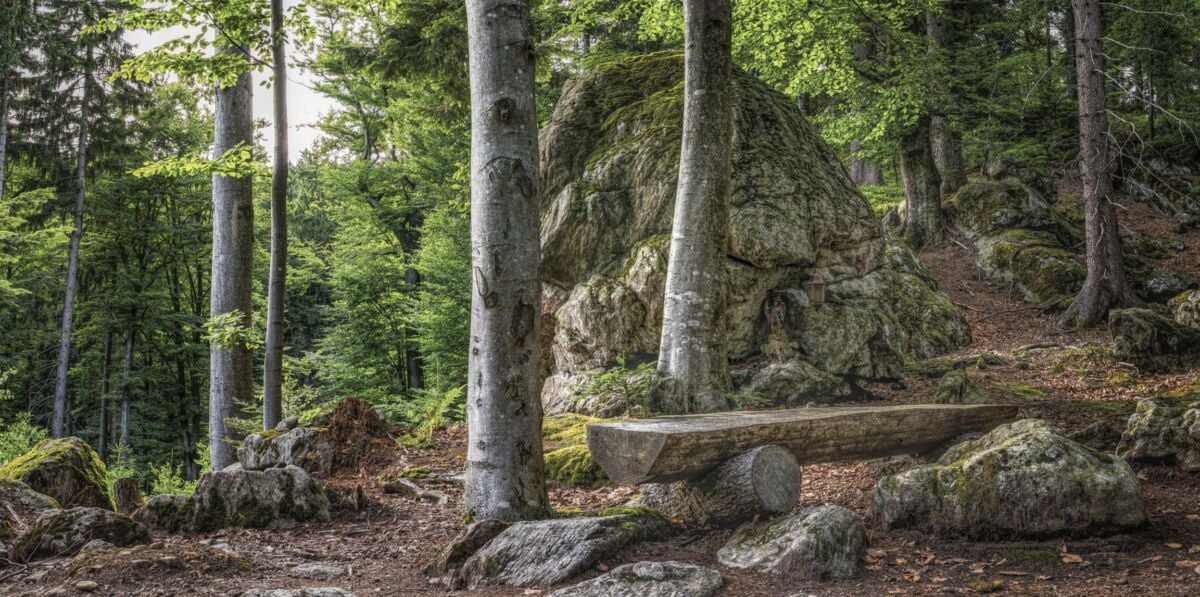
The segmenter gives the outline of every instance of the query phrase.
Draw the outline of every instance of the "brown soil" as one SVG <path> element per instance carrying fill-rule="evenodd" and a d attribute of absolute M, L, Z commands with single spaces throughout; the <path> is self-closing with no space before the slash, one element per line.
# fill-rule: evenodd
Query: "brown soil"
<path fill-rule="evenodd" d="M 361 595 L 432 595 L 446 592 L 428 584 L 419 572 L 423 562 L 462 527 L 461 488 L 450 481 L 423 480 L 419 483 L 451 495 L 444 506 L 380 492 L 375 481 L 379 474 L 427 465 L 437 478 L 462 471 L 466 444 L 465 430 L 460 427 L 439 432 L 435 448 L 407 448 L 369 433 L 370 451 L 348 472 L 339 472 L 329 483 L 338 508 L 332 521 L 283 531 L 227 530 L 211 535 L 160 535 L 153 546 L 132 550 L 117 550 L 0 569 L 0 593 L 41 595 L 58 586 L 75 595 L 74 583 L 86 579 L 100 583 L 99 595 L 230 595 L 251 588 L 341 587 Z M 802 594 L 829 595 L 917 595 L 998 591 L 1023 595 L 1196 595 L 1200 587 L 1200 476 L 1182 474 L 1166 466 L 1137 466 L 1153 523 L 1141 532 L 1104 538 L 1011 542 L 946 541 L 917 534 L 872 532 L 862 572 L 853 580 L 818 582 L 788 580 L 721 567 L 713 556 L 729 531 L 688 530 L 670 539 L 640 544 L 597 564 L 590 577 L 619 564 L 648 559 L 680 559 L 719 568 L 728 582 L 721 595 L 744 597 Z M 1120 429 L 1137 398 L 1155 395 L 1183 395 L 1200 389 L 1196 371 L 1151 375 L 1114 361 L 1106 329 L 1063 332 L 1054 327 L 1056 313 L 1042 313 L 1012 297 L 1007 289 L 979 278 L 970 250 L 952 242 L 921 255 L 947 293 L 972 323 L 974 342 L 955 356 L 997 351 L 1007 364 L 969 369 L 969 376 L 999 401 L 1020 406 L 1022 416 L 1044 418 L 1070 432 L 1103 418 Z M 862 462 L 806 466 L 800 506 L 837 503 L 867 516 L 869 495 L 881 469 Z M 1200 278 L 1200 233 L 1177 234 L 1172 222 L 1131 201 L 1123 215 L 1127 232 L 1158 238 L 1181 238 L 1188 249 L 1160 261 L 1161 266 Z M 608 487 L 589 489 L 553 487 L 550 495 L 555 508 L 589 512 L 625 502 L 633 493 L 632 488 Z M 866 384 L 884 404 L 926 401 L 936 380 L 910 379 L 903 384 Z M 291 577 L 291 567 L 312 561 L 350 565 L 350 574 L 325 581 Z M 498 588 L 475 592 L 480 595 L 539 595 L 552 591 Z M 226 544 L 231 553 L 208 546 Z"/>

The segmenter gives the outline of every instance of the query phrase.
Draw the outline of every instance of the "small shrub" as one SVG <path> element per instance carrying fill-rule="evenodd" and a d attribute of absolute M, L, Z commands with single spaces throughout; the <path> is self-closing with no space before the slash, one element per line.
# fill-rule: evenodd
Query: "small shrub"
<path fill-rule="evenodd" d="M 30 412 L 22 412 L 17 414 L 16 418 L 2 430 L 0 430 L 0 466 L 32 449 L 36 444 L 48 436 L 46 429 L 32 424 Z"/>
<path fill-rule="evenodd" d="M 190 494 L 194 492 L 197 482 L 184 481 L 182 473 L 182 467 L 178 464 L 165 462 L 150 467 L 151 476 L 151 495 L 172 494 Z"/>
<path fill-rule="evenodd" d="M 589 381 L 580 388 L 575 399 L 580 402 L 593 398 L 615 397 L 621 400 L 626 411 L 633 417 L 648 415 L 651 398 L 670 384 L 670 379 L 657 373 L 656 362 L 642 363 L 631 369 L 625 366 L 624 358 L 618 360 L 617 366 L 602 372 L 587 372 L 583 374 Z"/>

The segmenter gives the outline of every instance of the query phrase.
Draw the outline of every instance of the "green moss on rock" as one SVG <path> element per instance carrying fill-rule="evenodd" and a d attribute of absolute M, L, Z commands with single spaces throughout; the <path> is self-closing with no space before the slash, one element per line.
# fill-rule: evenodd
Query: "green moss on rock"
<path fill-rule="evenodd" d="M 0 468 L 0 479 L 20 480 L 36 491 L 51 496 L 66 508 L 78 506 L 114 509 L 106 479 L 108 470 L 95 451 L 84 440 L 73 437 L 43 440 L 28 452 Z"/>
<path fill-rule="evenodd" d="M 547 478 L 552 481 L 574 486 L 594 486 L 608 483 L 609 479 L 602 469 L 594 460 L 586 445 L 574 445 L 551 451 L 545 454 L 545 467 Z"/>

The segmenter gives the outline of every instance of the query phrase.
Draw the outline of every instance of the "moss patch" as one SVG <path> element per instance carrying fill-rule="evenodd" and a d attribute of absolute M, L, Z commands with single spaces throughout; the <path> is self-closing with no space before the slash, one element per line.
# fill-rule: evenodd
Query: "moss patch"
<path fill-rule="evenodd" d="M 594 460 L 586 445 L 574 445 L 547 452 L 544 457 L 547 478 L 556 482 L 574 486 L 593 486 L 605 484 L 610 482 L 607 476 L 601 468 Z"/>
<path fill-rule="evenodd" d="M 998 390 L 1012 396 L 1028 400 L 1034 400 L 1044 398 L 1047 394 L 1042 390 L 1038 389 L 1026 384 L 1014 383 L 996 383 L 992 385 Z"/>

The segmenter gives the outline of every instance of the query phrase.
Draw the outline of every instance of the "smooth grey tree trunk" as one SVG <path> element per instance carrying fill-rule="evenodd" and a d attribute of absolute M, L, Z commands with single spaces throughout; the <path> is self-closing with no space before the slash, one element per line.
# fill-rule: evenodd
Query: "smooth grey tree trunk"
<path fill-rule="evenodd" d="M 230 177 L 217 174 L 213 178 L 213 239 L 210 300 L 211 316 L 237 312 L 244 327 L 250 329 L 252 312 L 253 232 L 253 180 L 251 176 Z M 235 443 L 238 439 L 226 419 L 237 415 L 242 405 L 255 400 L 251 350 L 243 344 L 224 346 L 213 343 L 210 347 L 209 438 L 212 470 L 220 470 L 235 461 Z M 250 73 L 243 73 L 233 86 L 216 90 L 214 155 L 220 156 L 238 145 L 253 145 L 252 84 Z"/>
<path fill-rule="evenodd" d="M 944 197 L 954 193 L 965 184 L 965 171 L 962 153 L 962 134 L 954 129 L 946 116 L 946 95 L 934 104 L 934 113 L 931 119 L 931 139 L 933 158 L 940 177 L 940 195 Z M 947 63 L 947 73 L 954 58 L 954 49 L 945 14 L 932 9 L 926 9 L 926 31 L 930 44 L 931 52 Z M 947 80 L 941 87 L 954 90 L 953 80 Z M 950 10 L 949 5 L 940 10 Z"/>
<path fill-rule="evenodd" d="M 918 250 L 939 244 L 943 241 L 943 221 L 940 199 L 940 178 L 933 157 L 931 145 L 931 116 L 923 115 L 918 118 L 916 124 L 901 140 L 900 164 L 905 194 L 905 218 L 904 237 L 912 249 Z"/>
<path fill-rule="evenodd" d="M 464 500 L 467 518 L 513 520 L 547 517 L 550 511 L 545 483 L 541 429 L 542 413 L 538 365 L 541 292 L 539 277 L 540 255 L 537 180 L 539 171 L 536 108 L 534 97 L 534 52 L 527 0 L 467 0 L 472 127 L 471 147 L 471 229 L 473 280 L 467 411 L 469 435 Z"/>
<path fill-rule="evenodd" d="M 679 174 L 666 282 L 658 371 L 674 380 L 674 388 L 655 399 L 654 409 L 668 413 L 706 412 L 726 408 L 729 383 L 725 314 L 727 297 L 725 260 L 728 252 L 728 223 L 732 125 L 731 3 L 727 0 L 684 0 L 685 37 L 684 110 Z"/>
<path fill-rule="evenodd" d="M 286 49 L 283 19 L 283 0 L 271 0 L 271 25 L 274 84 L 273 90 L 274 118 L 274 157 L 270 203 L 271 207 L 270 269 L 268 289 L 267 324 L 265 343 L 264 373 L 263 426 L 266 430 L 274 429 L 282 417 L 283 362 L 285 334 L 285 309 L 287 262 L 287 202 L 289 163 L 288 149 L 287 78 Z"/>
<path fill-rule="evenodd" d="M 1106 319 L 1110 310 L 1141 304 L 1128 283 L 1123 266 L 1116 210 L 1111 200 L 1112 186 L 1108 163 L 1108 148 L 1102 13 L 1100 0 L 1074 0 L 1080 137 L 1080 164 L 1083 187 L 1087 274 L 1083 287 L 1060 319 L 1060 325 L 1094 325 Z"/>
<path fill-rule="evenodd" d="M 55 388 L 51 436 L 57 438 L 64 436 L 67 412 L 67 389 L 75 297 L 77 289 L 80 244 L 83 231 L 83 217 L 86 192 L 86 183 L 89 122 L 88 106 L 90 98 L 91 70 L 95 51 L 89 46 L 86 51 L 82 88 L 77 146 L 76 183 L 76 198 L 72 231 L 69 242 L 67 275 L 55 383 Z"/>
<path fill-rule="evenodd" d="M 880 163 L 862 157 L 858 157 L 862 150 L 862 144 L 858 141 L 851 141 L 850 150 L 851 157 L 849 167 L 850 178 L 858 186 L 871 186 L 884 184 L 882 169 Z"/>
<path fill-rule="evenodd" d="M 123 452 L 129 448 L 130 442 L 130 428 L 132 393 L 132 372 L 134 341 L 135 334 L 132 327 L 128 330 L 124 348 L 122 383 L 122 391 L 120 409 L 119 434 L 119 446 Z"/>

